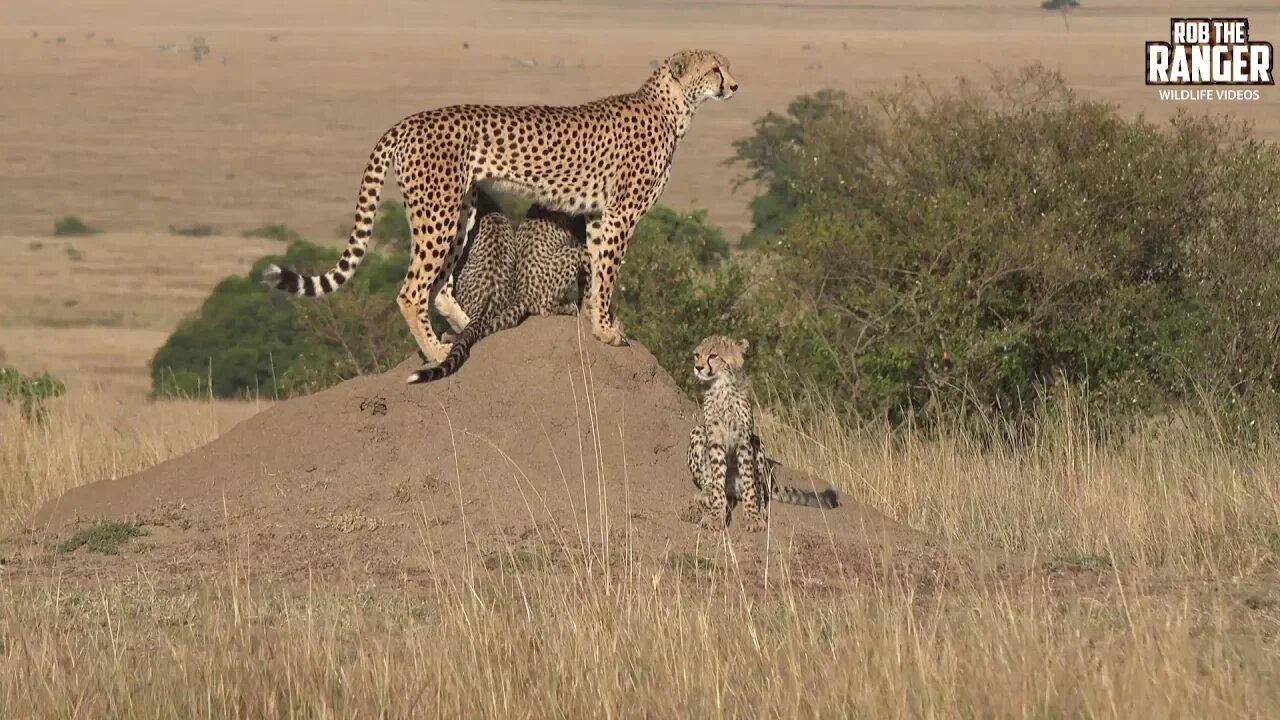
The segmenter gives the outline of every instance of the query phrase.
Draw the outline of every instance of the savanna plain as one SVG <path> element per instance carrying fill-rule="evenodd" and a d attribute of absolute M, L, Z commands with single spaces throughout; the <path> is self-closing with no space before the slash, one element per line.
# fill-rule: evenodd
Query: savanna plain
<path fill-rule="evenodd" d="M 734 185 L 743 169 L 724 164 L 761 115 L 825 87 L 865 93 L 914 75 L 937 87 L 1031 61 L 1057 69 L 1078 92 L 1160 120 L 1176 109 L 1142 84 L 1142 43 L 1166 35 L 1169 15 L 1250 17 L 1255 38 L 1280 38 L 1280 10 L 1144 0 L 1047 12 L 1031 0 L 856 2 L 421 1 L 195 3 L 49 0 L 0 6 L 0 243 L 10 268 L 0 286 L 0 365 L 57 376 L 68 387 L 39 417 L 0 405 L 0 714 L 6 717 L 1276 717 L 1280 703 L 1280 435 L 1268 426 L 1242 451 L 1208 412 L 1187 406 L 1176 418 L 1100 443 L 1078 402 L 1015 447 L 961 429 L 927 435 L 822 411 L 761 413 L 771 452 L 786 465 L 837 485 L 866 533 L 824 528 L 826 514 L 792 511 L 768 538 L 713 537 L 670 519 L 694 492 L 686 477 L 647 477 L 644 442 L 689 430 L 643 417 L 642 395 L 606 394 L 601 382 L 647 374 L 649 356 L 611 370 L 610 349 L 573 344 L 564 386 L 592 443 L 535 466 L 501 460 L 471 468 L 466 443 L 485 442 L 495 458 L 524 441 L 433 410 L 394 381 L 369 380 L 325 407 L 270 397 L 149 399 L 151 355 L 219 282 L 281 246 L 243 230 L 280 222 L 337 248 L 370 144 L 399 117 L 454 102 L 572 103 L 633 89 L 650 73 L 650 62 L 683 47 L 712 47 L 728 56 L 743 90 L 729 102 L 702 107 L 677 153 L 664 205 L 702 210 L 733 239 L 749 230 L 755 184 Z M 371 475 L 324 479 L 297 456 L 306 492 L 343 494 L 318 520 L 296 521 L 294 486 L 253 475 L 255 438 L 350 432 L 372 457 L 390 447 L 412 466 L 412 443 L 388 427 L 413 412 L 413 439 L 449 460 L 422 490 Z M 158 488 L 146 514 L 112 515 L 112 484 L 96 491 L 103 510 L 57 526 L 34 519 L 65 492 L 148 470 L 183 482 L 186 468 L 231 456 L 240 495 L 215 489 L 189 509 Z M 1200 107 L 1250 120 L 1258 139 L 1280 141 L 1280 93 L 1266 87 L 1262 100 Z M 462 486 L 509 491 L 510 516 L 462 496 Z M 533 521 L 562 485 L 575 502 L 551 524 Z M 403 507 L 394 518 L 353 486 L 381 487 Z M 102 232 L 55 236 L 54 221 L 74 214 Z M 498 360 L 477 350 L 469 388 Z M 208 456 L 187 455 L 221 437 L 235 442 Z M 257 492 L 271 514 L 237 508 Z M 556 429 L 537 428 L 532 444 L 551 446 Z"/>

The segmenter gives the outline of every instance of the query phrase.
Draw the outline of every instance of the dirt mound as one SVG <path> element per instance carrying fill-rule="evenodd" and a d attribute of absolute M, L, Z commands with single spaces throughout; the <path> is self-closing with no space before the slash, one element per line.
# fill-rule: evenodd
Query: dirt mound
<path fill-rule="evenodd" d="M 644 347 L 613 348 L 597 343 L 571 318 L 536 318 L 478 344 L 469 362 L 453 377 L 428 385 L 405 386 L 416 359 L 382 375 L 357 378 L 313 395 L 284 402 L 247 420 L 207 446 L 129 477 L 83 486 L 44 506 L 33 519 L 26 539 L 64 537 L 90 519 L 133 520 L 148 526 L 149 535 L 131 542 L 121 556 L 130 568 L 140 561 L 160 570 L 225 569 L 232 553 L 250 560 L 260 575 L 291 576 L 335 571 L 405 579 L 443 571 L 530 564 L 549 570 L 592 558 L 628 558 L 661 563 L 725 547 L 679 516 L 695 495 L 684 460 L 695 407 Z M 770 533 L 730 532 L 736 564 L 758 562 L 769 552 L 787 554 L 803 572 L 832 580 L 885 548 L 919 548 L 927 538 L 861 505 L 850 503 L 831 512 L 775 505 Z M 114 561 L 107 556 L 78 554 L 63 564 L 90 563 L 96 570 Z M 791 474 L 789 483 L 806 486 L 814 479 Z"/>

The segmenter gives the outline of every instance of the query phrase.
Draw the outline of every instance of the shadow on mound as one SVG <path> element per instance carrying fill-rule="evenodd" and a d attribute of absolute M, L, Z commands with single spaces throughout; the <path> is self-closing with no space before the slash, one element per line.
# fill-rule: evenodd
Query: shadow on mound
<path fill-rule="evenodd" d="M 695 495 L 684 460 L 695 408 L 646 349 L 638 345 L 618 349 L 597 343 L 573 318 L 534 318 L 479 344 L 458 374 L 434 384 L 405 386 L 416 358 L 383 375 L 357 378 L 322 392 L 281 403 L 244 422 L 203 448 L 126 478 L 97 482 L 68 492 L 36 513 L 25 541 L 64 536 L 89 518 L 138 521 L 151 531 L 121 555 L 129 568 L 141 563 L 161 571 L 226 570 L 230 557 L 251 561 L 257 576 L 290 577 L 332 573 L 400 579 L 497 568 L 549 572 L 594 567 L 699 568 L 731 559 L 736 573 L 761 571 L 768 556 L 776 574 L 780 563 L 823 585 L 878 571 L 886 554 L 926 556 L 928 538 L 852 501 L 830 512 L 774 504 L 770 533 L 729 532 L 729 544 L 679 517 Z M 117 559 L 90 555 L 62 559 L 63 566 L 101 569 Z M 791 484 L 823 487 L 806 476 L 782 477 Z"/>

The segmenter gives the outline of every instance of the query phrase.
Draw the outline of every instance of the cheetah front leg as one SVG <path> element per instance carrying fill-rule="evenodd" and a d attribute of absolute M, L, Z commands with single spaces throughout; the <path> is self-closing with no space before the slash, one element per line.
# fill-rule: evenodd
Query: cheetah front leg
<path fill-rule="evenodd" d="M 759 487 L 766 476 L 757 466 L 756 456 L 748 442 L 740 441 L 736 449 L 738 476 L 742 486 L 743 528 L 754 533 L 767 527 L 767 507 L 768 489 Z"/>
<path fill-rule="evenodd" d="M 703 511 L 699 526 L 706 530 L 721 531 L 727 527 L 729 518 L 726 491 L 728 468 L 725 446 L 713 442 L 707 447 L 706 460 L 707 471 L 703 481 L 700 502 Z"/>
<path fill-rule="evenodd" d="M 695 425 L 690 434 L 687 462 L 694 486 L 700 490 L 704 487 L 706 472 L 706 437 L 704 425 L 700 422 Z"/>
<path fill-rule="evenodd" d="M 628 342 L 613 314 L 612 299 L 618 273 L 623 262 L 627 244 L 634 230 L 639 215 L 633 213 L 606 211 L 601 218 L 588 224 L 587 231 L 590 266 L 590 287 L 582 307 L 592 323 L 592 334 L 597 340 L 613 346 L 626 346 Z"/>

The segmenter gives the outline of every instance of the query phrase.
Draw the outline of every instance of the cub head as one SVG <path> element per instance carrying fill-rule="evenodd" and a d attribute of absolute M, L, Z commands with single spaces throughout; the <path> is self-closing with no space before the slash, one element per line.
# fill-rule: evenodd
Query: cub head
<path fill-rule="evenodd" d="M 665 59 L 660 71 L 668 74 L 679 86 L 690 107 L 697 107 L 708 99 L 727 100 L 738 90 L 738 84 L 730 73 L 728 60 L 721 54 L 707 50 L 682 50 Z"/>
<path fill-rule="evenodd" d="M 738 340 L 718 335 L 708 337 L 701 341 L 692 353 L 695 375 L 699 380 L 709 383 L 728 374 L 733 374 L 741 371 L 744 365 L 744 354 L 750 345 L 746 339 Z"/>

